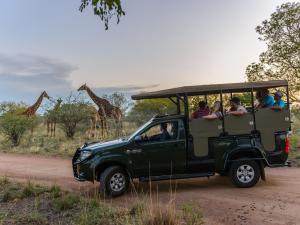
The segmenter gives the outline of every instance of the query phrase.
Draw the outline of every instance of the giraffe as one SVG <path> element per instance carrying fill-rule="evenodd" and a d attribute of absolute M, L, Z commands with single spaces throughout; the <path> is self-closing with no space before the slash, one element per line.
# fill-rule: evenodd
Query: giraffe
<path fill-rule="evenodd" d="M 86 106 L 88 111 L 89 111 L 89 115 L 90 127 L 87 132 L 87 133 L 88 138 L 95 137 L 93 138 L 98 138 L 97 126 L 100 121 L 101 124 L 101 118 L 97 110 L 94 106 Z M 103 134 L 103 127 L 102 129 L 102 136 Z"/>
<path fill-rule="evenodd" d="M 57 113 L 62 102 L 62 99 L 60 98 L 58 99 L 57 99 L 56 103 L 53 109 L 51 110 L 47 110 L 47 118 L 46 122 L 47 126 L 47 135 L 48 137 L 50 132 L 50 137 L 54 136 L 55 138 L 56 129 L 57 117 Z"/>
<path fill-rule="evenodd" d="M 50 98 L 46 92 L 47 91 L 43 91 L 35 103 L 27 108 L 26 110 L 20 113 L 20 115 L 23 115 L 29 117 L 33 117 L 40 106 L 43 100 L 43 98 L 45 98 L 50 99 Z M 33 134 L 33 126 L 31 129 L 31 134 Z"/>
<path fill-rule="evenodd" d="M 121 125 L 121 129 L 122 127 L 121 121 L 122 117 L 122 111 L 117 107 L 113 105 L 106 99 L 98 97 L 86 84 L 83 84 L 78 90 L 78 91 L 83 91 L 84 89 L 93 101 L 99 108 L 98 112 L 101 118 L 102 118 L 101 125 L 103 127 L 106 129 L 107 127 L 106 120 L 106 116 L 108 117 L 112 117 L 115 121 L 116 123 Z"/>
<path fill-rule="evenodd" d="M 26 115 L 24 116 L 30 117 L 34 116 L 36 112 L 40 106 L 43 100 L 43 98 L 45 98 L 50 99 L 50 98 L 46 92 L 47 91 L 43 91 L 35 103 L 27 108 L 24 112 L 21 113 L 21 115 Z"/>

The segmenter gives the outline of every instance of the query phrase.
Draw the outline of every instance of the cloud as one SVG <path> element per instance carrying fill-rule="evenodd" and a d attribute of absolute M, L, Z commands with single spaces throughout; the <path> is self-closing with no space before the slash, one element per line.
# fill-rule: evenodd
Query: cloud
<path fill-rule="evenodd" d="M 11 56 L 9 55 L 0 54 L 0 101 L 9 100 L 17 100 L 30 101 L 35 98 L 41 91 L 46 90 L 50 96 L 51 95 L 55 96 L 64 94 L 70 92 L 72 88 L 70 79 L 70 75 L 76 68 L 76 67 L 60 60 L 39 56 L 28 55 L 24 54 Z"/>
<path fill-rule="evenodd" d="M 91 87 L 96 93 L 101 94 L 110 94 L 116 92 L 120 92 L 125 94 L 128 95 L 143 91 L 147 91 L 146 90 L 155 88 L 159 86 L 158 84 L 152 84 L 148 85 L 141 86 L 137 85 L 129 85 L 119 86 L 101 87 Z"/>

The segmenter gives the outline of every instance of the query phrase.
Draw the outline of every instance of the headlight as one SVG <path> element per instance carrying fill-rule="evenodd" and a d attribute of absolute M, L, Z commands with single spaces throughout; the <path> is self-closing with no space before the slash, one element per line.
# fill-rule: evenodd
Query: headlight
<path fill-rule="evenodd" d="M 92 152 L 90 151 L 81 151 L 80 156 L 80 161 L 82 161 L 91 156 L 92 154 Z"/>

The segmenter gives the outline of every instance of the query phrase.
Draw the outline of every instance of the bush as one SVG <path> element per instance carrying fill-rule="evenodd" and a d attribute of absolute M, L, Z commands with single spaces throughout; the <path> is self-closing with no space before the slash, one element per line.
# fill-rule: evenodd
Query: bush
<path fill-rule="evenodd" d="M 72 193 L 68 193 L 60 198 L 55 198 L 52 200 L 52 204 L 54 208 L 58 211 L 61 211 L 70 209 L 74 208 L 77 204 L 80 204 L 80 197 L 77 195 Z"/>
<path fill-rule="evenodd" d="M 16 112 L 6 112 L 2 117 L 0 123 L 0 130 L 7 138 L 11 143 L 14 146 L 18 146 L 23 135 L 27 130 L 33 129 L 33 128 L 36 124 L 36 117 L 29 117 L 21 115 L 20 115 Z"/>
<path fill-rule="evenodd" d="M 62 128 L 65 133 L 66 137 L 71 138 L 73 138 L 77 129 L 79 123 L 83 121 L 87 121 L 90 117 L 90 113 L 88 110 L 88 105 L 90 105 L 77 97 L 71 94 L 64 102 L 59 109 L 57 113 L 57 118 Z"/>

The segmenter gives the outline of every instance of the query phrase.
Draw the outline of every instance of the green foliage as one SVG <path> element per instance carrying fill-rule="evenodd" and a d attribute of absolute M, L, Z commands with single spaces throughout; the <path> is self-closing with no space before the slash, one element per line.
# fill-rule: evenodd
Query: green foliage
<path fill-rule="evenodd" d="M 125 15 L 125 13 L 122 8 L 121 1 L 122 0 L 81 0 L 81 4 L 79 10 L 82 12 L 87 6 L 91 4 L 93 8 L 94 14 L 97 16 L 104 22 L 106 31 L 108 28 L 109 20 L 114 16 L 116 15 L 117 19 L 117 23 L 119 23 L 120 19 L 121 16 Z"/>
<path fill-rule="evenodd" d="M 19 214 L 14 220 L 15 223 L 13 224 L 22 224 L 39 225 L 44 225 L 48 224 L 46 216 L 36 211 L 32 212 L 30 212 Z"/>
<path fill-rule="evenodd" d="M 200 225 L 204 224 L 203 219 L 202 213 L 201 212 L 200 207 L 198 204 L 194 203 L 185 203 L 182 207 L 182 214 L 183 218 L 186 223 L 186 224 L 191 225 Z"/>
<path fill-rule="evenodd" d="M 290 99 L 295 102 L 300 102 L 299 93 L 300 95 L 300 25 L 300 2 L 295 2 L 293 3 L 285 3 L 278 7 L 277 6 L 276 12 L 272 13 L 269 19 L 262 22 L 262 24 L 256 27 L 256 32 L 260 35 L 259 39 L 265 42 L 267 46 L 267 50 L 260 54 L 260 58 L 258 63 L 253 63 L 248 66 L 246 70 L 246 74 L 249 81 L 284 79 L 288 80 L 290 87 Z"/>
<path fill-rule="evenodd" d="M 76 220 L 76 224 L 80 225 L 84 225 L 105 224 L 125 224 L 120 221 L 122 217 L 120 214 L 120 210 L 117 210 L 117 208 L 111 207 L 107 205 L 102 203 L 95 199 L 86 199 L 83 203 L 83 209 L 79 215 L 78 219 Z"/>
<path fill-rule="evenodd" d="M 54 185 L 50 188 L 49 192 L 50 190 L 50 194 L 51 198 L 56 198 L 60 197 L 62 193 L 61 192 L 61 188 L 58 186 Z"/>
<path fill-rule="evenodd" d="M 1 102 L 0 105 L 0 115 L 2 115 L 9 112 L 16 112 L 16 111 L 20 112 L 26 109 L 26 104 L 22 102 L 21 103 L 9 102 Z"/>
<path fill-rule="evenodd" d="M 49 189 L 45 187 L 39 185 L 35 185 L 29 181 L 28 181 L 24 187 L 23 190 L 23 195 L 24 197 L 28 197 L 37 196 L 41 194 L 49 191 Z"/>
<path fill-rule="evenodd" d="M 2 117 L 0 121 L 0 132 L 5 135 L 8 140 L 10 141 L 13 146 L 18 146 L 22 137 L 27 130 L 33 129 L 33 127 L 37 125 L 37 119 L 35 116 L 31 117 L 26 117 L 28 116 L 21 115 L 16 112 L 6 112 Z"/>
<path fill-rule="evenodd" d="M 55 198 L 52 200 L 52 204 L 55 209 L 59 211 L 61 211 L 74 208 L 77 204 L 80 204 L 80 197 L 77 195 L 72 193 L 68 193 L 59 198 Z"/>
<path fill-rule="evenodd" d="M 22 191 L 22 187 L 20 185 L 12 184 L 8 184 L 4 189 L 4 193 L 2 197 L 1 201 L 6 202 L 11 201 L 17 199 L 22 199 L 24 196 Z"/>
<path fill-rule="evenodd" d="M 65 133 L 66 137 L 71 138 L 73 138 L 77 129 L 79 123 L 90 118 L 90 114 L 88 110 L 89 104 L 87 103 L 83 100 L 71 94 L 66 99 L 59 109 L 57 111 L 57 119 Z"/>
<path fill-rule="evenodd" d="M 148 120 L 155 115 L 160 115 L 175 114 L 176 112 L 176 105 L 168 99 L 145 99 L 147 100 L 143 100 L 137 101 L 130 111 L 129 111 L 127 119 L 138 124 L 138 125 L 142 124 Z"/>

